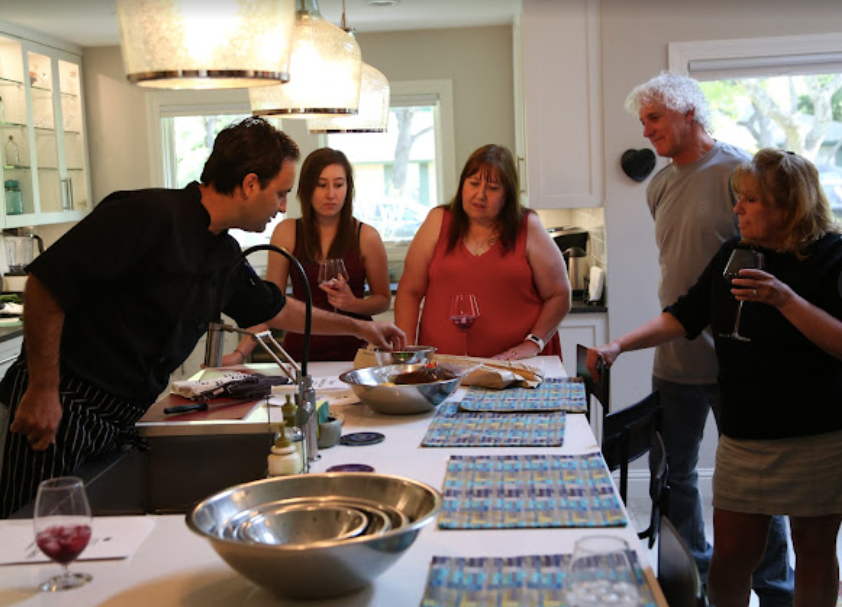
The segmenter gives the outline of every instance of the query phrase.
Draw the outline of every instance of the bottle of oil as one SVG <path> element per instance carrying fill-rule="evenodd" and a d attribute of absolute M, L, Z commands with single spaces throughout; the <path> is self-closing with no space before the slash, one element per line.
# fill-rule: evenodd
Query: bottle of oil
<path fill-rule="evenodd" d="M 291 395 L 287 394 L 285 403 L 282 407 L 282 411 L 287 437 L 291 443 L 296 449 L 302 462 L 302 472 L 306 472 L 307 468 L 306 449 L 303 429 L 296 424 L 297 412 L 298 407 L 293 401 Z"/>

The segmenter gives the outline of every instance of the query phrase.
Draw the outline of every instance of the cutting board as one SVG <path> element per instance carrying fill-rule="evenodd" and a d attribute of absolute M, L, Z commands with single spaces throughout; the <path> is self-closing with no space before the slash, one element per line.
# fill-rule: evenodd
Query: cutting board
<path fill-rule="evenodd" d="M 139 421 L 140 423 L 174 421 L 182 422 L 191 421 L 226 420 L 238 420 L 243 419 L 266 400 L 262 399 L 243 402 L 239 402 L 239 399 L 225 398 L 215 398 L 207 401 L 210 406 L 208 410 L 202 411 L 195 411 L 178 414 L 166 414 L 162 411 L 168 407 L 189 404 L 196 402 L 174 394 L 169 394 L 155 403 Z"/>

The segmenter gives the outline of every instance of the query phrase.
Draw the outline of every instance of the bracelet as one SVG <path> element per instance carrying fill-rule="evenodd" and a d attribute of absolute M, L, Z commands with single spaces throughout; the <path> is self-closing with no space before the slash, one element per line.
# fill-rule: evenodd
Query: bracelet
<path fill-rule="evenodd" d="M 242 358 L 242 360 L 244 363 L 247 357 L 245 353 L 239 349 L 235 347 L 234 351 L 240 354 Z"/>
<path fill-rule="evenodd" d="M 540 352 L 544 350 L 545 344 L 543 340 L 534 334 L 530 333 L 526 337 L 524 341 L 529 341 L 536 344 L 538 347 Z"/>

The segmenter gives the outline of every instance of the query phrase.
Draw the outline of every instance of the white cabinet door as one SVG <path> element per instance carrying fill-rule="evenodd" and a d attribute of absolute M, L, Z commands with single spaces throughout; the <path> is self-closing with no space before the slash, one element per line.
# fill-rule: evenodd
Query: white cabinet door
<path fill-rule="evenodd" d="M 4 376 L 6 372 L 18 357 L 20 353 L 23 341 L 23 337 L 17 337 L 1 342 L 0 343 L 0 380 Z"/>
<path fill-rule="evenodd" d="M 528 201 L 531 207 L 549 209 L 602 206 L 604 198 L 600 18 L 600 0 L 523 0 L 519 33 L 522 43 L 522 57 L 526 155 L 526 176 Z M 520 67 L 516 54 L 515 71 Z"/>
<path fill-rule="evenodd" d="M 0 176 L 6 185 L 5 192 L 6 204 L 2 205 L 3 227 L 10 228 L 80 220 L 91 208 L 81 80 L 81 56 L 20 37 L 4 29 L 0 34 L 0 96 L 2 100 L 0 116 L 1 161 Z M 10 192 L 9 181 L 19 188 L 21 204 L 9 201 L 19 194 Z"/>

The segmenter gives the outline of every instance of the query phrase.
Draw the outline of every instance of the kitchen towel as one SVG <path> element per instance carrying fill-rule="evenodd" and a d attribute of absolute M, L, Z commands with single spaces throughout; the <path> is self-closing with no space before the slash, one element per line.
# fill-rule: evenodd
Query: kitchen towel
<path fill-rule="evenodd" d="M 444 402 L 438 409 L 428 428 L 421 445 L 425 447 L 470 447 L 483 446 L 487 447 L 562 446 L 565 424 L 565 412 L 550 412 L 545 414 L 483 413 L 472 413 L 460 412 L 457 403 Z"/>
<path fill-rule="evenodd" d="M 504 557 L 467 557 L 433 556 L 421 607 L 509 606 L 526 607 L 561 607 L 569 604 L 565 596 L 565 586 L 571 555 L 564 554 Z M 630 550 L 627 554 L 633 567 L 640 596 L 638 607 L 656 607 L 656 601 L 635 552 Z M 618 575 L 619 571 L 605 571 L 606 578 Z"/>
<path fill-rule="evenodd" d="M 528 389 L 515 387 L 502 390 L 490 390 L 477 387 L 470 387 L 459 404 L 460 410 L 474 412 L 492 412 L 496 413 L 564 411 L 570 413 L 584 413 L 587 407 L 583 380 L 579 378 L 548 378 L 539 386 L 533 389 Z"/>
<path fill-rule="evenodd" d="M 443 487 L 444 504 L 438 519 L 438 526 L 443 529 L 475 529 L 625 526 L 628 521 L 600 452 L 579 455 L 548 455 L 450 456 Z"/>

